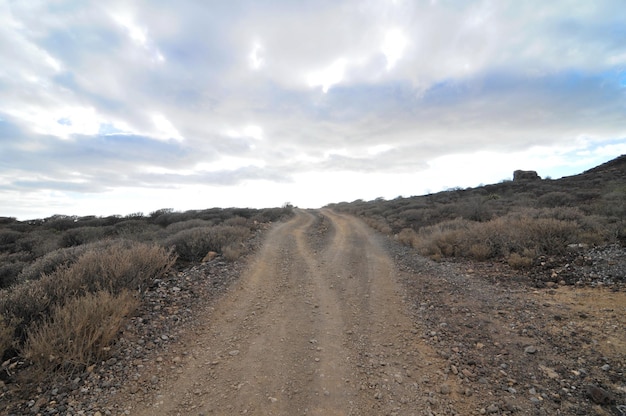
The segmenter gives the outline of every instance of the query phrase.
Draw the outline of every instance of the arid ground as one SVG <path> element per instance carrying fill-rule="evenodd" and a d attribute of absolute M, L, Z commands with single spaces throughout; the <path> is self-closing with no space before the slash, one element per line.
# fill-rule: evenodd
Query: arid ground
<path fill-rule="evenodd" d="M 136 382 L 123 384 L 107 408 L 131 415 L 450 415 L 497 414 L 546 415 L 619 415 L 625 403 L 626 297 L 623 291 L 567 286 L 537 289 L 517 279 L 502 279 L 497 268 L 473 267 L 471 263 L 437 263 L 414 254 L 383 237 L 356 218 L 328 210 L 310 211 L 297 210 L 294 218 L 274 226 L 240 278 L 225 293 L 197 310 L 197 322 L 157 359 L 142 363 Z"/>

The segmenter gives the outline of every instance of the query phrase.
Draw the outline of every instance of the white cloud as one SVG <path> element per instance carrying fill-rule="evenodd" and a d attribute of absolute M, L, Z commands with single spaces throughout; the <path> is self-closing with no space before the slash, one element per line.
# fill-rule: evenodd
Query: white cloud
<path fill-rule="evenodd" d="M 381 49 L 386 58 L 387 62 L 386 70 L 391 70 L 402 57 L 408 42 L 407 38 L 405 37 L 400 29 L 391 29 L 386 34 Z"/>
<path fill-rule="evenodd" d="M 263 66 L 264 62 L 262 55 L 263 47 L 259 41 L 255 41 L 253 44 L 252 49 L 249 55 L 249 60 L 251 69 L 255 70 L 259 70 Z"/>
<path fill-rule="evenodd" d="M 320 70 L 315 71 L 309 74 L 307 78 L 309 86 L 314 87 L 322 87 L 322 91 L 326 94 L 333 85 L 340 83 L 343 79 L 346 71 L 347 61 L 345 58 L 339 58 L 330 65 Z"/>
<path fill-rule="evenodd" d="M 151 136 L 158 139 L 165 140 L 172 140 L 181 141 L 184 139 L 177 129 L 164 115 L 159 113 L 154 113 L 156 114 L 152 114 L 151 119 L 156 129 Z"/>
<path fill-rule="evenodd" d="M 282 204 L 283 199 L 309 206 L 340 200 L 413 193 L 448 186 L 465 186 L 509 177 L 514 167 L 543 170 L 556 177 L 569 166 L 579 169 L 623 151 L 626 137 L 623 120 L 625 48 L 618 29 L 626 26 L 621 0 L 601 0 L 573 6 L 571 1 L 434 1 L 294 2 L 282 0 L 267 2 L 177 2 L 75 2 L 60 8 L 45 2 L 0 2 L 0 165 L 0 200 L 12 202 L 0 209 L 12 212 L 36 201 L 43 207 L 60 207 L 59 197 L 67 198 L 67 213 L 77 196 L 99 201 L 83 209 L 98 209 L 102 195 L 118 200 L 110 207 L 117 213 L 124 204 L 144 204 L 133 195 L 144 195 L 152 201 L 143 205 L 155 209 L 173 199 L 192 206 L 202 184 L 212 191 L 210 204 Z M 167 198 L 152 190 L 119 190 L 130 182 L 167 190 Z M 5 192 L 21 189 L 23 198 Z M 332 187 L 318 185 L 327 179 Z M 67 172 L 83 172 L 80 178 Z"/>

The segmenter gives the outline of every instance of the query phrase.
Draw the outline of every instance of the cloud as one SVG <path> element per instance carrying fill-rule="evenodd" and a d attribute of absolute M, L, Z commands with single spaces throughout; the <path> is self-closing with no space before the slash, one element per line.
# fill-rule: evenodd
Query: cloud
<path fill-rule="evenodd" d="M 619 151 L 626 138 L 623 116 L 626 99 L 626 17 L 620 0 L 574 3 L 568 0 L 544 1 L 341 1 L 197 2 L 186 0 L 175 3 L 110 1 L 0 2 L 0 92 L 0 192 L 11 205 L 0 205 L 0 211 L 33 213 L 32 202 L 61 199 L 128 198 L 114 206 L 133 205 L 144 188 L 151 201 L 166 201 L 151 190 L 185 194 L 188 202 L 202 186 L 229 202 L 246 201 L 238 190 L 248 189 L 249 205 L 285 202 L 275 192 L 296 194 L 305 201 L 332 202 L 341 193 L 321 186 L 310 192 L 295 192 L 298 186 L 308 186 L 318 177 L 362 193 L 417 192 L 426 188 L 402 191 L 402 183 L 430 182 L 429 189 L 454 185 L 452 176 L 443 181 L 439 162 L 475 168 L 473 179 L 502 177 L 516 160 L 503 157 L 510 154 L 541 166 L 540 151 L 559 173 Z M 394 181 L 394 186 L 362 186 L 353 183 L 365 174 L 371 184 Z M 489 158 L 511 161 L 506 164 L 488 163 Z"/>

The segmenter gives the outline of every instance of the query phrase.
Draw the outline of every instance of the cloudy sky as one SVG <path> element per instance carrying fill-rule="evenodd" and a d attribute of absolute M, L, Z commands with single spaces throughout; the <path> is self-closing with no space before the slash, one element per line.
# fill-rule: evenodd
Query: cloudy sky
<path fill-rule="evenodd" d="M 623 0 L 483 0 L 380 0 L 346 1 L 335 0 L 173 1 L 0 0 L 0 216 L 35 219 L 55 214 L 110 215 L 169 208 L 184 210 L 221 206 L 268 207 L 290 202 L 301 207 L 318 207 L 331 202 L 418 195 L 453 187 L 470 187 L 511 178 L 514 169 L 532 169 L 552 178 L 575 174 L 626 153 L 626 8 Z"/>

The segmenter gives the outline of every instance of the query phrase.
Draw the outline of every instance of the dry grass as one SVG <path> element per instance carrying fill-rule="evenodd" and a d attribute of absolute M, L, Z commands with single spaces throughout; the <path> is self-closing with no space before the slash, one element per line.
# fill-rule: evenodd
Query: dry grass
<path fill-rule="evenodd" d="M 484 260 L 492 258 L 506 258 L 510 259 L 513 254 L 527 258 L 543 254 L 558 254 L 564 252 L 568 243 L 580 242 L 580 228 L 576 222 L 549 218 L 537 218 L 524 214 L 515 213 L 486 222 L 476 222 L 459 219 L 440 223 L 434 226 L 425 227 L 420 230 L 413 244 L 421 253 L 428 256 L 443 257 L 455 257 L 472 258 L 478 260 Z M 522 261 L 513 256 L 513 263 L 520 265 Z"/>
<path fill-rule="evenodd" d="M 176 259 L 171 252 L 160 246 L 126 241 L 117 241 L 104 246 L 99 246 L 100 250 L 87 250 L 72 265 L 64 265 L 37 280 L 27 281 L 8 290 L 0 291 L 0 315 L 16 325 L 15 342 L 19 344 L 30 338 L 33 327 L 57 310 L 77 298 L 81 298 L 91 293 L 106 291 L 114 295 L 127 291 L 135 291 L 143 289 L 153 279 L 162 277 L 174 263 Z"/>
<path fill-rule="evenodd" d="M 31 360 L 41 371 L 58 370 L 69 371 L 80 370 L 105 358 L 110 348 L 111 343 L 115 340 L 125 318 L 136 309 L 138 302 L 128 291 L 123 291 L 116 295 L 112 295 L 107 291 L 99 291 L 69 300 L 66 304 L 56 306 L 52 311 L 50 317 L 36 325 L 29 332 L 29 336 L 23 350 L 23 355 Z"/>
<path fill-rule="evenodd" d="M 15 330 L 14 326 L 9 323 L 5 321 L 4 317 L 0 315 L 0 358 L 2 358 L 4 352 L 13 346 L 14 342 L 14 334 Z"/>
<path fill-rule="evenodd" d="M 182 230 L 169 238 L 166 242 L 165 245 L 174 249 L 176 253 L 182 260 L 193 262 L 201 261 L 209 251 L 214 251 L 226 255 L 225 250 L 233 253 L 233 247 L 239 246 L 247 241 L 251 235 L 249 227 L 230 225 L 218 225 L 220 226 L 200 227 Z"/>

